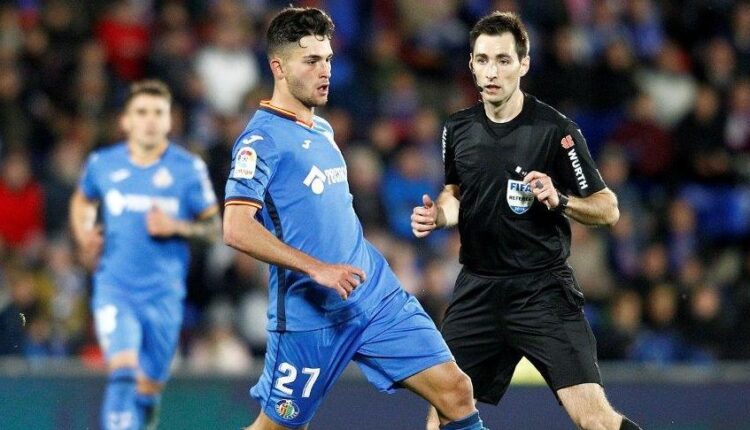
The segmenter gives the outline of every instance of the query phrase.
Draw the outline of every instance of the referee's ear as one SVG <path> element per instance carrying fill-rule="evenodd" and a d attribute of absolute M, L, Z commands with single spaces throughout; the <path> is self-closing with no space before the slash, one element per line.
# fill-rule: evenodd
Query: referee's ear
<path fill-rule="evenodd" d="M 521 72 L 520 76 L 524 76 L 528 73 L 530 66 L 530 57 L 531 56 L 527 55 L 525 57 L 521 59 Z"/>

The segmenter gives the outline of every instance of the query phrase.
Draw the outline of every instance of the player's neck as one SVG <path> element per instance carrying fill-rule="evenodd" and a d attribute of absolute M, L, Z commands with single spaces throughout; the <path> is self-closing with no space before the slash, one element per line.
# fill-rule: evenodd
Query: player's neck
<path fill-rule="evenodd" d="M 274 92 L 270 102 L 274 106 L 294 113 L 297 119 L 304 123 L 312 123 L 314 112 L 314 108 L 309 107 L 304 104 L 298 99 L 286 91 L 281 91 L 277 88 Z"/>
<path fill-rule="evenodd" d="M 128 141 L 129 158 L 133 164 L 140 166 L 148 166 L 158 161 L 162 156 L 166 150 L 169 142 L 166 140 L 152 147 L 148 148 L 131 141 Z"/>
<path fill-rule="evenodd" d="M 507 123 L 519 115 L 523 109 L 524 95 L 519 87 L 508 99 L 495 104 L 484 101 L 484 109 L 487 116 L 492 122 L 499 123 Z"/>

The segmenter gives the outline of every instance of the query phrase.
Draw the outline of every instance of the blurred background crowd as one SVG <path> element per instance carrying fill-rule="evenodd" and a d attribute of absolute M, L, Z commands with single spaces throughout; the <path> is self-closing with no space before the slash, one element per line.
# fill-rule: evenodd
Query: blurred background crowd
<path fill-rule="evenodd" d="M 442 231 L 422 241 L 411 236 L 409 215 L 424 193 L 438 194 L 443 182 L 440 142 L 441 125 L 448 114 L 476 103 L 479 97 L 468 72 L 468 33 L 475 20 L 493 10 L 516 11 L 528 25 L 531 36 L 531 69 L 521 86 L 578 122 L 607 184 L 619 196 L 621 219 L 613 229 L 592 229 L 573 223 L 572 264 L 587 298 L 585 311 L 597 336 L 600 359 L 660 364 L 695 363 L 710 365 L 720 360 L 750 359 L 750 1 L 719 0 L 361 0 L 294 1 L 295 6 L 317 6 L 329 11 L 336 24 L 330 105 L 316 112 L 330 121 L 347 160 L 351 193 L 368 238 L 385 254 L 406 289 L 416 295 L 439 324 L 459 269 L 457 231 Z M 88 311 L 89 275 L 78 263 L 67 225 L 68 202 L 89 151 L 122 139 L 116 120 L 130 81 L 148 77 L 162 78 L 175 93 L 173 141 L 203 156 L 220 199 L 229 168 L 231 147 L 261 99 L 270 98 L 272 85 L 262 41 L 269 18 L 290 1 L 258 0 L 0 0 L 0 356 L 18 356 L 42 367 L 49 357 L 78 357 L 89 366 L 102 366 Z M 178 356 L 181 364 L 197 371 L 245 372 L 264 350 L 267 267 L 219 243 L 195 250 L 189 281 L 186 320 Z"/>

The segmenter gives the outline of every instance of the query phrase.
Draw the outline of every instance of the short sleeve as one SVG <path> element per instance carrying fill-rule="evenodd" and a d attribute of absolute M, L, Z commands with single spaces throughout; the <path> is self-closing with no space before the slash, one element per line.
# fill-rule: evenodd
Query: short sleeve
<path fill-rule="evenodd" d="M 559 147 L 556 153 L 554 178 L 562 192 L 571 194 L 580 197 L 586 197 L 605 188 L 606 186 L 589 151 L 586 141 L 577 125 L 572 122 L 568 122 L 560 138 Z"/>
<path fill-rule="evenodd" d="M 96 180 L 96 174 L 99 158 L 99 154 L 93 152 L 87 159 L 85 163 L 81 177 L 79 181 L 79 188 L 88 200 L 101 200 L 101 192 Z"/>
<path fill-rule="evenodd" d="M 202 214 L 210 208 L 216 205 L 216 197 L 209 177 L 207 168 L 203 160 L 199 158 L 195 158 L 192 167 L 192 176 L 187 189 L 187 204 L 191 217 L 196 217 Z"/>
<path fill-rule="evenodd" d="M 455 168 L 455 162 L 453 140 L 452 134 L 449 128 L 449 124 L 446 122 L 443 129 L 442 136 L 442 155 L 444 167 L 445 179 L 445 185 L 451 184 L 458 185 L 459 181 L 458 175 Z"/>
<path fill-rule="evenodd" d="M 240 136 L 233 148 L 231 168 L 225 190 L 225 205 L 236 204 L 249 204 L 262 207 L 266 191 L 276 170 L 280 156 L 277 146 L 267 134 L 256 130 L 247 132 Z"/>

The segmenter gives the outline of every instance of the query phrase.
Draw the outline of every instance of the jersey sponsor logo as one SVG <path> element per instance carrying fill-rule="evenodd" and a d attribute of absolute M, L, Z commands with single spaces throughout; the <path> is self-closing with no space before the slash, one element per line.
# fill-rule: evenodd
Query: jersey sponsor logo
<path fill-rule="evenodd" d="M 312 142 L 310 139 L 307 139 L 303 141 L 302 146 L 303 149 L 309 149 Z"/>
<path fill-rule="evenodd" d="M 160 188 L 166 188 L 170 186 L 174 181 L 173 177 L 169 171 L 166 167 L 162 167 L 153 175 L 152 181 L 155 187 Z"/>
<path fill-rule="evenodd" d="M 257 162 L 257 155 L 254 149 L 250 147 L 244 147 L 239 150 L 235 159 L 235 163 L 233 175 L 234 178 L 249 179 L 253 178 L 255 173 Z"/>
<path fill-rule="evenodd" d="M 347 178 L 347 170 L 345 166 L 338 167 L 322 170 L 316 166 L 313 166 L 303 182 L 305 186 L 310 187 L 314 194 L 319 195 L 324 191 L 326 184 L 331 185 L 339 183 L 346 182 Z"/>
<path fill-rule="evenodd" d="M 298 405 L 294 401 L 287 399 L 283 399 L 276 403 L 275 408 L 276 413 L 284 420 L 291 420 L 295 418 L 299 415 L 300 409 Z"/>
<path fill-rule="evenodd" d="M 561 146 L 566 150 L 571 148 L 575 145 L 574 141 L 571 136 L 572 135 L 566 135 L 561 141 Z"/>
<path fill-rule="evenodd" d="M 530 185 L 521 181 L 509 179 L 507 184 L 506 199 L 508 204 L 513 212 L 520 215 L 528 211 L 528 210 L 532 205 L 535 198 Z"/>
<path fill-rule="evenodd" d="M 580 160 L 576 151 L 575 148 L 571 148 L 567 153 L 569 160 L 570 158 L 572 168 L 573 168 L 577 183 L 580 190 L 588 189 L 588 184 L 585 175 L 581 166 Z"/>
<path fill-rule="evenodd" d="M 109 178 L 111 182 L 117 183 L 122 181 L 128 178 L 131 174 L 129 170 L 124 168 L 115 171 L 110 174 Z"/>
<path fill-rule="evenodd" d="M 104 201 L 106 208 L 112 216 L 121 216 L 125 211 L 141 213 L 147 212 L 156 206 L 164 212 L 172 216 L 176 216 L 179 211 L 180 202 L 178 198 L 174 197 L 162 197 L 139 194 L 123 194 L 117 190 L 113 189 L 106 193 Z"/>

